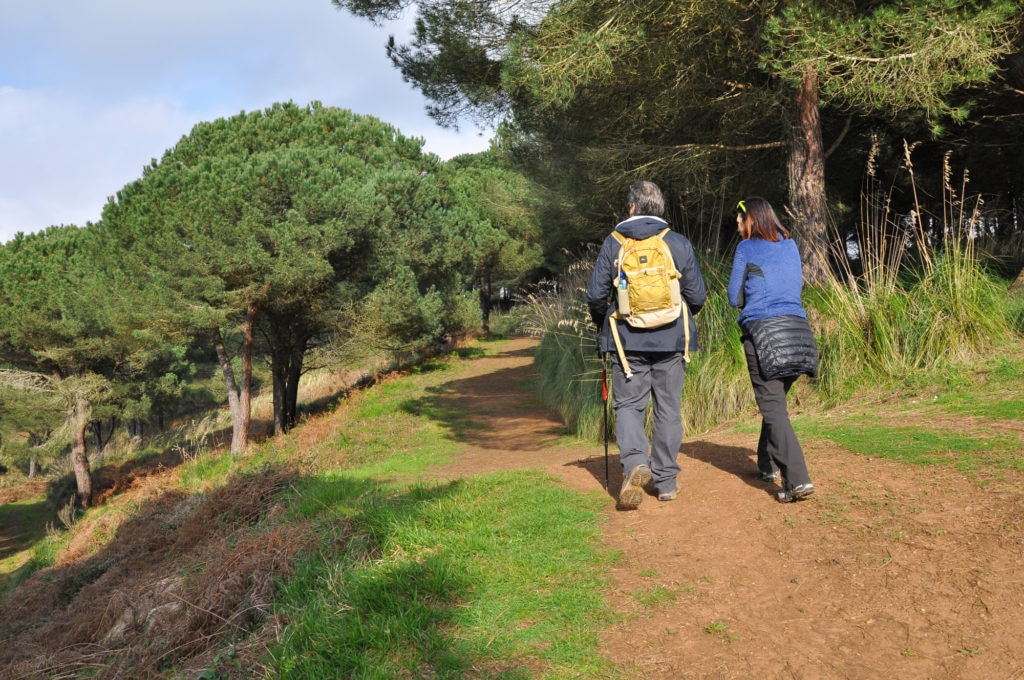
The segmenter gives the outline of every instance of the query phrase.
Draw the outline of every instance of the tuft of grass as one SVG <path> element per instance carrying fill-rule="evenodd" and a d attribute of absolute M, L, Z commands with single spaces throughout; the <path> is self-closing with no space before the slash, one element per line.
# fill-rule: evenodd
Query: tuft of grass
<path fill-rule="evenodd" d="M 737 321 L 737 311 L 729 306 L 726 294 L 726 289 L 730 263 L 722 261 L 702 261 L 702 269 L 709 292 L 705 306 L 696 318 L 699 331 L 700 351 L 694 353 L 687 369 L 686 383 L 683 390 L 682 413 L 685 433 L 701 432 L 729 419 L 751 407 L 754 401 Z"/>
<path fill-rule="evenodd" d="M 718 620 L 704 626 L 703 631 L 708 634 L 721 639 L 726 642 L 733 642 L 739 639 L 735 635 L 730 632 L 727 624 L 720 620 Z"/>
<path fill-rule="evenodd" d="M 1024 334 L 1024 294 L 1017 292 L 1008 296 L 1007 303 L 1007 315 L 1009 319 L 1012 330 L 1019 335 Z"/>
<path fill-rule="evenodd" d="M 1009 344 L 1018 325 L 1014 318 L 1017 303 L 1008 304 L 1004 284 L 988 273 L 976 248 L 976 241 L 983 232 L 980 199 L 966 199 L 967 174 L 960 188 L 951 186 L 952 172 L 947 155 L 943 168 L 942 216 L 936 216 L 937 230 L 925 228 L 930 219 L 917 204 L 910 215 L 893 215 L 891 197 L 884 194 L 870 162 L 861 204 L 861 221 L 856 232 L 859 272 L 855 274 L 845 251 L 830 254 L 840 265 L 839 273 L 811 292 L 812 305 L 821 316 L 821 373 L 817 384 L 825 400 L 837 404 L 858 390 L 905 379 L 920 371 L 933 371 L 948 364 L 973 361 Z M 902 171 L 907 173 L 915 201 L 917 196 L 910 147 L 906 146 Z"/>
<path fill-rule="evenodd" d="M 525 327 L 541 339 L 534 358 L 538 376 L 538 392 L 543 402 L 556 410 L 571 431 L 586 439 L 601 440 L 605 433 L 605 403 L 602 385 L 606 381 L 610 401 L 611 380 L 610 367 L 606 370 L 597 351 L 596 333 L 585 305 L 585 292 L 593 261 L 584 258 L 570 265 L 562 275 L 562 283 L 555 292 L 539 292 L 524 299 Z M 613 436 L 613 415 L 609 400 L 608 408 L 609 436 Z"/>
<path fill-rule="evenodd" d="M 652 608 L 671 604 L 675 602 L 677 598 L 676 592 L 662 585 L 656 585 L 651 587 L 640 589 L 633 593 L 634 598 L 642 607 Z"/>
<path fill-rule="evenodd" d="M 847 527 L 851 525 L 852 521 L 849 515 L 849 506 L 842 500 L 843 496 L 824 496 L 816 506 L 819 510 L 819 518 L 823 524 L 825 524 L 836 527 Z"/>

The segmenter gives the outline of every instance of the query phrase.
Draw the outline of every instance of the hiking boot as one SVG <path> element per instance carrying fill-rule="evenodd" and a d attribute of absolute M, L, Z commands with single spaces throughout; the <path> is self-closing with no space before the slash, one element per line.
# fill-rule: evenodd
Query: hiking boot
<path fill-rule="evenodd" d="M 778 471 L 770 472 L 759 471 L 759 478 L 764 482 L 771 483 L 775 483 L 778 479 L 779 475 Z"/>
<path fill-rule="evenodd" d="M 658 494 L 658 501 L 670 501 L 675 500 L 678 496 L 678 489 L 671 490 L 673 491 L 663 492 Z"/>
<path fill-rule="evenodd" d="M 638 507 L 642 500 L 644 493 L 643 487 L 651 481 L 652 475 L 650 468 L 645 465 L 638 465 L 629 472 L 624 479 L 620 491 L 618 499 L 620 508 L 627 509 L 634 509 Z"/>
<path fill-rule="evenodd" d="M 801 500 L 813 494 L 815 490 L 811 482 L 793 487 L 792 489 L 780 491 L 776 493 L 776 499 L 780 502 L 786 503 Z"/>

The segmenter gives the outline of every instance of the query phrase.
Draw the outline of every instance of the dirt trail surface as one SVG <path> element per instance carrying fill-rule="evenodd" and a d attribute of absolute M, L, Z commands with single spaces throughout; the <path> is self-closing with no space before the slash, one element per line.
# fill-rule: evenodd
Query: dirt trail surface
<path fill-rule="evenodd" d="M 823 441 L 802 441 L 817 494 L 805 502 L 779 505 L 770 494 L 778 488 L 754 477 L 756 438 L 724 429 L 702 434 L 686 433 L 681 452 L 680 498 L 666 503 L 648 495 L 636 511 L 618 511 L 610 493 L 603 541 L 624 556 L 610 572 L 606 600 L 615 614 L 601 641 L 601 654 L 628 667 L 636 678 L 896 678 L 963 679 L 1024 678 L 1024 499 L 1019 472 L 980 488 L 955 470 L 933 466 L 921 468 L 856 455 Z M 563 480 L 569 489 L 603 493 L 605 470 L 602 445 L 567 445 L 557 437 L 565 431 L 557 415 L 539 405 L 531 385 L 534 340 L 516 339 L 504 344 L 499 355 L 474 359 L 460 376 L 444 386 L 440 398 L 471 421 L 465 454 L 435 474 L 445 479 L 511 468 L 541 468 Z M 617 491 L 622 477 L 614 442 L 611 446 L 611 492 Z"/>

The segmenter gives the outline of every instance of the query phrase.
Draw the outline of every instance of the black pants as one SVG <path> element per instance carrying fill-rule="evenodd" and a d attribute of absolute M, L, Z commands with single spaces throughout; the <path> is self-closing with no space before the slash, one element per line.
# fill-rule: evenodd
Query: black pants
<path fill-rule="evenodd" d="M 811 482 L 803 453 L 788 416 L 787 395 L 796 378 L 766 381 L 761 376 L 753 344 L 748 337 L 743 340 L 746 359 L 756 401 L 762 416 L 762 422 L 757 451 L 758 467 L 761 472 L 774 472 L 776 468 L 781 471 L 784 490 Z"/>

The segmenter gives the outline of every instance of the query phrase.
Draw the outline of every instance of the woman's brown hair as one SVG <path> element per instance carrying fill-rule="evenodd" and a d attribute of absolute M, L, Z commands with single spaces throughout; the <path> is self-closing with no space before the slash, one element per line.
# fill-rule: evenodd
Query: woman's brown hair
<path fill-rule="evenodd" d="M 743 215 L 744 224 L 748 229 L 748 238 L 756 238 L 768 241 L 777 241 L 781 238 L 791 238 L 790 232 L 783 226 L 769 202 L 763 198 L 755 196 L 740 201 L 737 205 L 737 212 Z"/>

